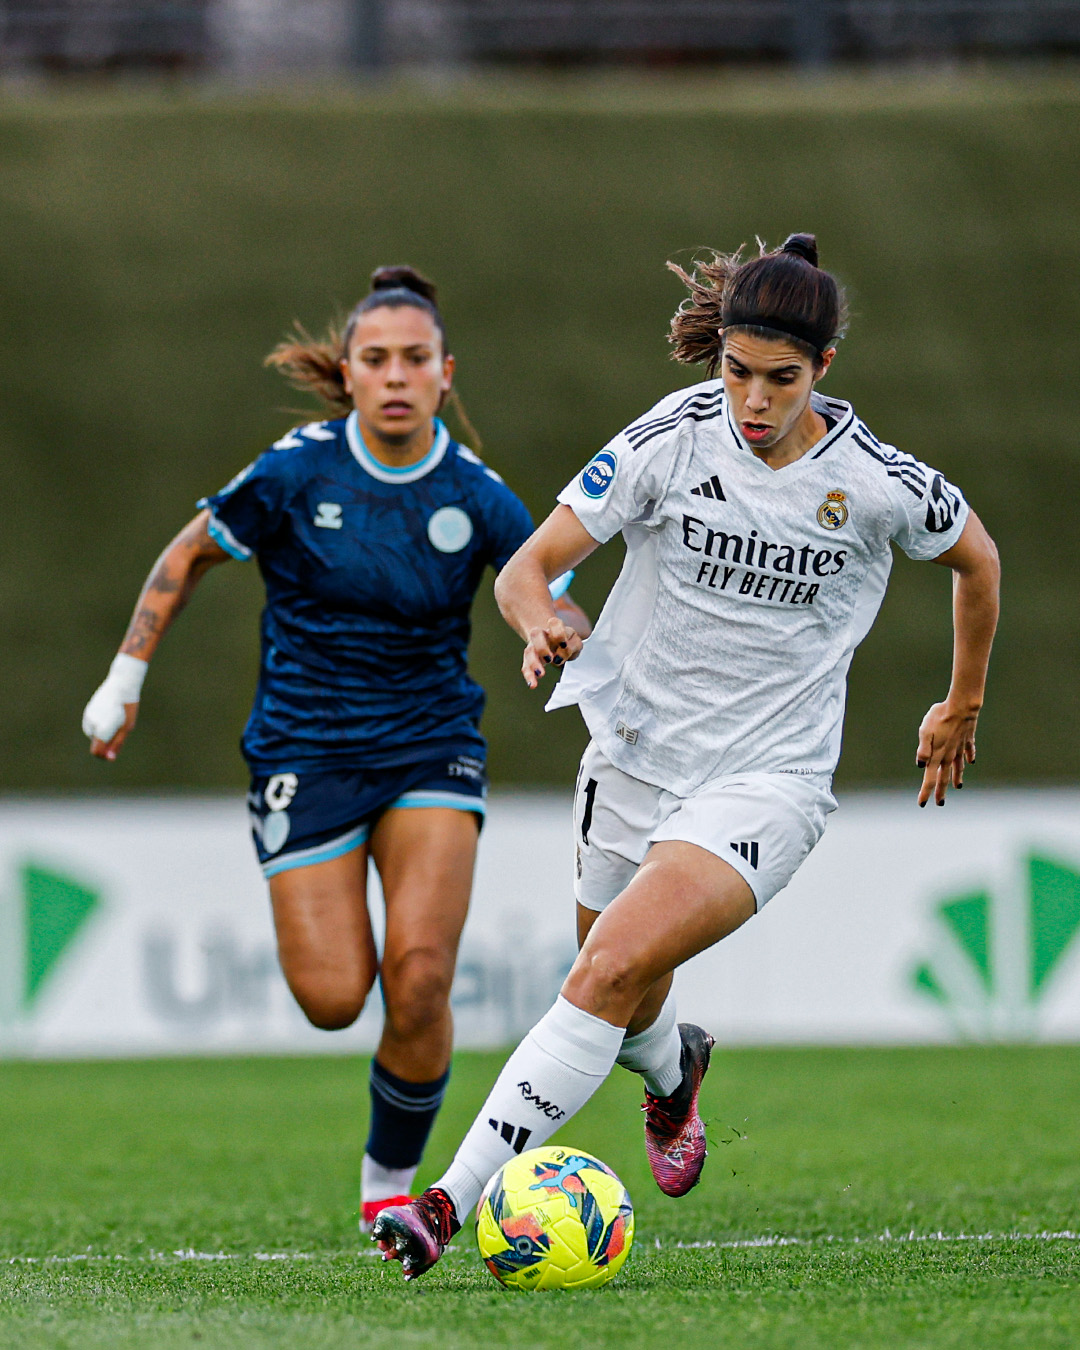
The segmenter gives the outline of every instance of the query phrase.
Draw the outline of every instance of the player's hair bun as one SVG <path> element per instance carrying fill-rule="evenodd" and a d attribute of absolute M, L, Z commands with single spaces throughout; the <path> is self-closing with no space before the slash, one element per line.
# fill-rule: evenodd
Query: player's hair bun
<path fill-rule="evenodd" d="M 813 234 L 803 233 L 793 233 L 787 238 L 780 251 L 801 257 L 815 267 L 819 266 L 818 259 L 818 248 L 816 238 Z"/>
<path fill-rule="evenodd" d="M 437 289 L 435 284 L 412 267 L 407 265 L 378 267 L 371 275 L 371 292 L 401 289 L 413 292 L 433 306 L 437 304 Z"/>

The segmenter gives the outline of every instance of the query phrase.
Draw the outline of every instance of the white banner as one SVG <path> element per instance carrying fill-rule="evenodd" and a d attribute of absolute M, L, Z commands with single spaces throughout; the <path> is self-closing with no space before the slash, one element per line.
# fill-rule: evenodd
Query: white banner
<path fill-rule="evenodd" d="M 912 793 L 848 796 L 796 880 L 745 928 L 679 972 L 679 1016 L 701 1022 L 726 1043 L 919 1043 L 964 1040 L 1080 1040 L 1080 792 L 993 793 L 972 786 L 942 809 L 917 810 Z M 377 991 L 357 1024 L 343 1033 L 312 1029 L 294 1004 L 278 970 L 265 886 L 254 860 L 241 800 L 173 800 L 0 802 L 0 1053 L 31 1056 L 356 1051 L 376 1044 L 381 1013 Z M 569 795 L 503 795 L 492 799 L 454 991 L 458 1046 L 501 1046 L 518 1038 L 551 1003 L 573 955 L 572 846 Z M 374 883 L 371 907 L 377 932 L 382 904 Z"/>

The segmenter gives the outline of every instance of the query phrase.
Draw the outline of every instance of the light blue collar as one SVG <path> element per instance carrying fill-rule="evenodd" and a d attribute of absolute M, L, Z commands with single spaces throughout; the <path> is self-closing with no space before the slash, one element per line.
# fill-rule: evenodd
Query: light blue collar
<path fill-rule="evenodd" d="M 402 467 L 389 466 L 376 459 L 365 445 L 359 425 L 358 416 L 355 410 L 346 419 L 346 436 L 351 453 L 364 470 L 381 482 L 402 484 L 415 481 L 432 471 L 444 458 L 450 439 L 447 429 L 439 418 L 434 418 L 435 434 L 432 448 L 422 460 Z"/>

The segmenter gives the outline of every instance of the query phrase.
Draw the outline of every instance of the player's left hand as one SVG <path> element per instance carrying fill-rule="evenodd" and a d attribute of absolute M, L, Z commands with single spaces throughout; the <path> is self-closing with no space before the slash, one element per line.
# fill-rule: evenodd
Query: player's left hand
<path fill-rule="evenodd" d="M 565 625 L 573 629 L 582 640 L 587 639 L 592 633 L 592 624 L 590 618 L 582 608 L 567 593 L 554 602 L 554 607 L 557 615 Z"/>
<path fill-rule="evenodd" d="M 923 808 L 932 796 L 938 806 L 944 805 L 947 787 L 962 788 L 964 767 L 975 760 L 975 732 L 978 713 L 968 708 L 956 708 L 947 701 L 931 706 L 920 726 L 916 765 L 925 771 L 918 796 L 918 805 Z"/>
<path fill-rule="evenodd" d="M 545 625 L 530 630 L 522 664 L 522 673 L 528 687 L 535 690 L 549 665 L 559 667 L 578 656 L 582 650 L 583 642 L 576 630 L 563 622 L 560 618 L 553 616 Z"/>

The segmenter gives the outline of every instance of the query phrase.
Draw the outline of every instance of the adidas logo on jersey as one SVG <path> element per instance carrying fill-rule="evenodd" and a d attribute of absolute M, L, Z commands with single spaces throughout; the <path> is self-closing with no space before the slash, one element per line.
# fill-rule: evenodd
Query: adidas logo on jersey
<path fill-rule="evenodd" d="M 714 474 L 709 480 L 691 489 L 691 494 L 721 501 L 727 501 L 718 476 Z"/>
<path fill-rule="evenodd" d="M 758 869 L 759 847 L 758 841 L 744 841 L 737 843 L 730 843 L 731 849 L 737 853 L 745 860 L 749 862 L 752 868 Z"/>
<path fill-rule="evenodd" d="M 524 1126 L 518 1126 L 515 1133 L 515 1127 L 511 1123 L 499 1121 L 489 1118 L 488 1123 L 491 1128 L 496 1131 L 506 1143 L 510 1145 L 515 1154 L 520 1154 L 531 1136 L 532 1131 Z"/>

